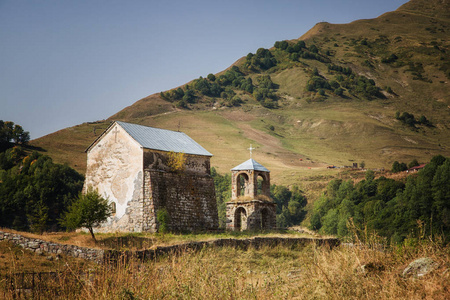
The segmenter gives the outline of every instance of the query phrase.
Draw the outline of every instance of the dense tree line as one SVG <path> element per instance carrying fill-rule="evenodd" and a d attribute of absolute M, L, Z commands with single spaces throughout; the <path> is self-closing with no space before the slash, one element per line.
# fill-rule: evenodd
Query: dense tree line
<path fill-rule="evenodd" d="M 349 236 L 349 220 L 351 219 L 356 227 L 366 232 L 375 232 L 393 242 L 400 242 L 407 237 L 420 235 L 424 236 L 439 235 L 448 241 L 450 232 L 450 159 L 440 155 L 434 157 L 425 167 L 416 174 L 408 176 L 406 183 L 383 177 L 375 179 L 372 171 L 367 171 L 365 179 L 355 184 L 352 180 L 345 181 L 338 179 L 332 180 L 328 185 L 326 191 L 320 199 L 315 203 L 310 222 L 312 228 L 326 234 L 334 234 L 340 236 Z"/>
<path fill-rule="evenodd" d="M 335 71 L 343 74 L 348 76 L 352 74 L 353 72 L 353 70 L 349 67 L 344 67 L 337 65 L 333 64 L 329 64 L 328 67 L 329 70 L 331 71 Z"/>
<path fill-rule="evenodd" d="M 413 159 L 408 165 L 406 163 L 402 162 L 394 161 L 391 171 L 394 173 L 405 171 L 412 168 L 412 167 L 419 166 L 419 161 L 418 163 L 417 159 Z"/>
<path fill-rule="evenodd" d="M 0 152 L 5 150 L 15 145 L 21 145 L 25 144 L 29 142 L 30 138 L 29 132 L 25 131 L 21 126 L 10 121 L 6 121 L 0 120 Z"/>
<path fill-rule="evenodd" d="M 261 103 L 262 106 L 269 108 L 278 108 L 277 102 L 277 98 L 275 92 L 277 87 L 272 81 L 270 75 L 264 75 L 257 77 L 258 86 L 254 89 L 253 94 L 254 98 Z"/>
<path fill-rule="evenodd" d="M 281 228 L 299 224 L 304 218 L 306 214 L 304 207 L 306 206 L 307 202 L 306 198 L 301 190 L 296 185 L 290 189 L 281 185 L 271 185 L 270 190 L 270 196 L 277 205 L 277 226 Z M 226 224 L 226 202 L 231 201 L 231 178 L 230 174 L 222 175 L 218 174 L 215 168 L 211 168 L 211 174 L 214 179 L 216 194 L 216 198 L 219 217 L 219 227 L 224 228 Z"/>
<path fill-rule="evenodd" d="M 423 115 L 417 120 L 413 114 L 406 112 L 401 113 L 397 111 L 395 117 L 396 119 L 400 121 L 404 124 L 409 126 L 415 128 L 417 124 L 431 127 L 433 126 L 431 122 Z"/>
<path fill-rule="evenodd" d="M 297 61 L 301 58 L 306 59 L 311 59 L 326 63 L 330 62 L 329 58 L 319 54 L 319 48 L 315 44 L 311 44 L 308 48 L 303 40 L 301 40 L 295 43 L 290 43 L 286 41 L 279 41 L 275 42 L 274 47 L 283 51 L 289 54 L 289 59 L 293 61 Z"/>
<path fill-rule="evenodd" d="M 318 68 L 314 68 L 308 81 L 305 87 L 307 91 L 313 92 L 317 92 L 321 95 L 325 95 L 325 90 L 328 90 L 332 92 L 336 95 L 339 96 L 343 96 L 344 90 L 341 86 L 337 81 L 333 80 L 328 81 L 324 76 L 320 75 L 317 69 Z"/>
<path fill-rule="evenodd" d="M 259 48 L 256 52 L 255 54 L 251 53 L 250 53 L 246 56 L 246 60 L 244 64 L 244 67 L 254 72 L 267 70 L 277 65 L 277 61 L 275 57 L 273 55 L 270 50 L 263 48 Z"/>
<path fill-rule="evenodd" d="M 161 97 L 164 99 L 175 103 L 178 107 L 187 108 L 189 103 L 190 104 L 196 103 L 204 96 L 215 98 L 222 98 L 224 106 L 238 106 L 243 102 L 235 93 L 234 88 L 252 94 L 254 86 L 251 78 L 245 78 L 245 76 L 236 65 L 230 69 L 223 74 L 217 77 L 213 74 L 209 74 L 206 78 L 200 77 L 184 87 L 160 93 Z"/>
<path fill-rule="evenodd" d="M 62 214 L 81 190 L 84 178 L 77 172 L 66 165 L 55 164 L 50 157 L 34 152 L 30 154 L 19 146 L 16 146 L 0 153 L 0 227 L 6 227 L 18 230 L 29 230 L 37 232 L 60 229 L 58 221 Z"/>
<path fill-rule="evenodd" d="M 306 210 L 304 209 L 307 203 L 307 200 L 303 193 L 297 186 L 293 186 L 291 190 L 284 186 L 280 185 L 271 185 L 270 192 L 271 190 L 271 197 L 277 205 L 277 215 L 276 219 L 277 223 L 277 227 L 281 228 L 285 228 L 289 226 L 296 225 L 300 224 L 303 220 L 306 214 Z"/>
<path fill-rule="evenodd" d="M 179 107 L 187 108 L 190 103 L 197 103 L 202 96 L 222 98 L 221 104 L 229 107 L 234 106 L 238 106 L 243 103 L 242 99 L 236 94 L 235 90 L 239 90 L 252 96 L 265 107 L 270 108 L 276 108 L 277 106 L 275 91 L 277 87 L 268 75 L 264 75 L 257 77 L 257 84 L 255 85 L 251 77 L 246 77 L 244 73 L 236 66 L 234 66 L 223 74 L 217 77 L 213 74 L 209 74 L 206 78 L 201 77 L 195 80 L 184 88 L 180 88 L 160 93 L 162 98 L 175 103 Z"/>

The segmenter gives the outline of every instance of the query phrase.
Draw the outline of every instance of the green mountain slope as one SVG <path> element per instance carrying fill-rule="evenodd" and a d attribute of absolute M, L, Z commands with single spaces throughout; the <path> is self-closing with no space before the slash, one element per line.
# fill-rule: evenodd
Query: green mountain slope
<path fill-rule="evenodd" d="M 395 11 L 370 20 L 360 20 L 347 24 L 319 23 L 298 40 L 277 42 L 272 49 L 261 49 L 238 60 L 233 66 L 221 73 L 194 80 L 182 87 L 149 96 L 136 102 L 104 121 L 67 128 L 33 141 L 33 145 L 43 148 L 58 162 L 65 162 L 83 172 L 86 164 L 84 150 L 113 119 L 186 132 L 213 154 L 212 164 L 222 173 L 247 159 L 250 144 L 257 147 L 253 157 L 271 170 L 273 182 L 286 184 L 324 181 L 337 170 L 326 170 L 327 165 L 343 166 L 362 161 L 370 168 L 389 168 L 395 160 L 409 162 L 414 158 L 424 163 L 437 154 L 450 155 L 450 89 L 448 83 L 450 79 L 450 9 L 448 1 L 436 0 L 412 0 Z M 400 120 L 404 112 L 414 115 L 415 121 Z"/>

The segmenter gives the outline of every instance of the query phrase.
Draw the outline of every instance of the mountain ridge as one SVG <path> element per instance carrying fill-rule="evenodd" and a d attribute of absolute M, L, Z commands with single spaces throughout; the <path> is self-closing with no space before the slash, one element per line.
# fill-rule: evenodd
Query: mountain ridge
<path fill-rule="evenodd" d="M 222 72 L 215 74 L 216 78 L 234 70 L 242 82 L 251 79 L 254 89 L 259 89 L 263 76 L 270 76 L 272 96 L 263 101 L 255 99 L 255 94 L 229 84 L 222 86 L 223 92 L 231 90 L 234 96 L 227 98 L 205 94 L 195 89 L 196 85 L 216 83 L 206 77 L 192 80 L 179 88 L 193 90 L 195 101 L 185 103 L 186 107 L 178 107 L 180 100 L 161 98 L 168 92 L 175 93 L 178 88 L 144 97 L 104 121 L 94 124 L 83 124 L 65 129 L 33 141 L 34 145 L 44 148 L 57 162 L 65 162 L 83 172 L 85 165 L 84 146 L 113 120 L 118 120 L 175 130 L 179 127 L 215 155 L 212 162 L 222 174 L 248 158 L 247 149 L 251 143 L 258 147 L 256 160 L 273 171 L 275 182 L 292 183 L 314 177 L 326 178 L 337 171 L 324 169 L 328 165 L 342 166 L 364 161 L 369 168 L 389 168 L 394 160 L 409 161 L 415 158 L 424 163 L 435 154 L 450 155 L 449 136 L 450 124 L 448 116 L 450 107 L 448 82 L 450 74 L 448 33 L 450 29 L 450 21 L 447 13 L 448 1 L 432 1 L 412 0 L 394 11 L 385 13 L 374 19 L 358 20 L 345 24 L 318 23 L 299 38 L 286 42 L 292 47 L 299 41 L 306 42 L 303 51 L 308 58 L 291 59 L 295 54 L 278 47 L 267 49 L 276 60 L 276 65 L 266 69 L 251 64 L 251 60 L 244 56 Z M 397 112 L 414 114 L 417 120 L 421 115 L 432 122 L 430 126 L 417 123 L 410 127 L 395 117 Z M 338 89 L 317 88 L 309 90 L 311 80 L 330 83 L 337 81 L 343 91 L 340 97 Z M 371 88 L 373 92 L 369 99 L 363 96 L 365 89 Z M 425 3 L 424 12 L 417 13 L 417 7 Z M 344 67 L 351 75 L 342 73 Z M 238 97 L 241 103 L 232 104 Z M 310 51 L 315 45 L 317 53 Z M 278 108 L 263 107 L 273 105 Z"/>

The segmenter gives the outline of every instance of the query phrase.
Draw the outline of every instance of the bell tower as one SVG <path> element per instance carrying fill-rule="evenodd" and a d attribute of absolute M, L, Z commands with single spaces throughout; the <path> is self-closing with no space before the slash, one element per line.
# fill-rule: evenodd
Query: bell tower
<path fill-rule="evenodd" d="M 232 197 L 231 201 L 227 203 L 227 229 L 236 231 L 249 230 L 261 230 L 274 229 L 276 226 L 276 204 L 270 199 L 270 171 L 262 165 L 251 158 L 230 170 L 232 173 Z M 252 146 L 249 150 L 253 150 Z"/>
<path fill-rule="evenodd" d="M 231 170 L 232 174 L 232 200 L 235 200 L 240 197 L 249 197 L 253 199 L 260 195 L 270 198 L 270 171 L 260 164 L 251 158 L 245 162 L 237 166 Z"/>

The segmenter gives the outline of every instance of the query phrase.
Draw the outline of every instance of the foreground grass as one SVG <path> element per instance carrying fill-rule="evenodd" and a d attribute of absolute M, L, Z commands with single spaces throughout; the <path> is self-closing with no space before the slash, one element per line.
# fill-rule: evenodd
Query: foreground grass
<path fill-rule="evenodd" d="M 449 248 L 426 240 L 418 245 L 393 248 L 383 251 L 375 250 L 368 247 L 349 247 L 343 246 L 330 250 L 312 245 L 304 248 L 293 248 L 283 247 L 256 249 L 245 251 L 229 248 L 206 248 L 198 252 L 190 251 L 144 263 L 133 261 L 126 265 L 120 264 L 113 266 L 81 265 L 67 262 L 65 272 L 39 291 L 41 298 L 78 299 L 394 299 L 446 299 L 450 293 Z M 426 255 L 438 262 L 440 267 L 432 273 L 420 278 L 405 278 L 401 276 L 403 269 L 413 260 Z M 11 300 L 16 295 L 0 280 L 0 286 L 5 291 L 0 297 Z M 23 269 L 16 263 L 9 273 L 19 272 Z M 363 271 L 362 265 L 374 266 Z"/>

